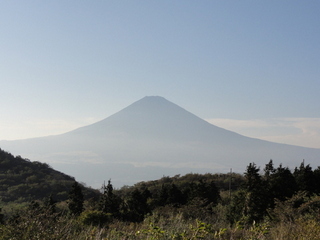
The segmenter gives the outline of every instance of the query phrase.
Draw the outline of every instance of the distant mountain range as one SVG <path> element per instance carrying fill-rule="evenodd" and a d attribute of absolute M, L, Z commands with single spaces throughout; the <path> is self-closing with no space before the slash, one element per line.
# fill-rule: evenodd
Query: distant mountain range
<path fill-rule="evenodd" d="M 315 149 L 275 143 L 247 137 L 215 126 L 161 97 L 153 96 L 143 98 L 104 120 L 60 135 L 13 141 L 0 141 L 0 148 L 10 152 L 15 155 L 20 155 L 33 161 L 46 162 L 56 169 L 74 177 L 79 181 L 83 182 L 93 187 L 100 187 L 103 182 L 110 179 L 116 187 L 141 181 L 145 181 L 178 174 L 215 172 L 227 172 L 231 168 L 235 171 L 242 173 L 250 162 L 254 162 L 263 169 L 264 165 L 272 158 L 276 166 L 280 164 L 292 168 L 299 165 L 303 160 L 314 167 L 318 166 L 320 158 L 320 149 Z"/>

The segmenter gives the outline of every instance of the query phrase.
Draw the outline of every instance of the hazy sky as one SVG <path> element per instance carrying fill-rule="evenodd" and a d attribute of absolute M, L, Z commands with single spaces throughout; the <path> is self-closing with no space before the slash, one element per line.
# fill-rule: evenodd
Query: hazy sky
<path fill-rule="evenodd" d="M 0 140 L 7 140 L 59 134 L 105 118 L 145 96 L 152 95 L 162 96 L 200 117 L 220 126 L 249 136 L 304 146 L 320 148 L 320 1 L 281 1 L 277 0 L 259 1 L 186 1 L 103 1 L 99 0 L 93 1 L 13 1 L 0 1 Z"/>

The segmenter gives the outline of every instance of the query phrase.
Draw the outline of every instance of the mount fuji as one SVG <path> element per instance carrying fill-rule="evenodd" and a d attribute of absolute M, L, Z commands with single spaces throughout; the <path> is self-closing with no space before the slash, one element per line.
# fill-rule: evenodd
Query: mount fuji
<path fill-rule="evenodd" d="M 320 149 L 307 148 L 277 143 L 246 137 L 213 125 L 178 106 L 162 97 L 153 96 L 143 98 L 105 119 L 93 124 L 59 135 L 12 141 L 0 141 L 0 148 L 13 154 L 36 161 L 49 163 L 53 168 L 73 176 L 78 180 L 96 188 L 101 186 L 104 181 L 110 179 L 116 187 L 141 181 L 156 179 L 164 176 L 189 173 L 226 172 L 231 168 L 235 171 L 242 173 L 251 161 L 262 167 L 272 159 L 276 166 L 280 164 L 293 168 L 300 165 L 303 160 L 317 168 L 320 157 Z"/>

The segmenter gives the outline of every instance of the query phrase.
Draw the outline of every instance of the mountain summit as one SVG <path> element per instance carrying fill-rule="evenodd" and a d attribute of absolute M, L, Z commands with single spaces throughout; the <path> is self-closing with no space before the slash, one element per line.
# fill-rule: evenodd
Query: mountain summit
<path fill-rule="evenodd" d="M 70 134 L 101 136 L 110 135 L 110 133 L 117 134 L 123 134 L 129 137 L 138 138 L 138 139 L 147 137 L 149 138 L 164 139 L 171 141 L 174 139 L 179 139 L 184 140 L 188 139 L 192 141 L 196 139 L 202 139 L 208 130 L 216 129 L 217 132 L 226 134 L 227 131 L 210 124 L 202 119 L 171 102 L 162 97 L 154 96 L 148 96 L 137 101 L 115 114 L 97 123 L 74 130 Z"/>
<path fill-rule="evenodd" d="M 5 150 L 17 155 L 48 163 L 58 170 L 76 177 L 77 181 L 82 181 L 97 188 L 106 180 L 111 179 L 116 186 L 154 179 L 167 175 L 184 174 L 190 172 L 204 173 L 209 172 L 225 172 L 232 168 L 236 171 L 243 172 L 249 163 L 253 162 L 262 167 L 272 158 L 277 165 L 281 163 L 285 166 L 294 167 L 299 165 L 303 159 L 315 166 L 320 158 L 320 149 L 314 149 L 274 143 L 247 137 L 238 134 L 215 126 L 205 121 L 175 104 L 161 97 L 144 97 L 118 112 L 105 119 L 93 124 L 79 128 L 61 135 L 14 141 L 0 141 L 0 147 Z"/>

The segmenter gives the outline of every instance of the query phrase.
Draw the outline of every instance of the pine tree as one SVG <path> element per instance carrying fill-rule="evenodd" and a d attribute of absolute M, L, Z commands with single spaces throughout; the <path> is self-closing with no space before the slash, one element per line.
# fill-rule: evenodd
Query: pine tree
<path fill-rule="evenodd" d="M 180 189 L 173 183 L 169 186 L 168 185 L 168 189 L 167 194 L 168 192 L 167 204 L 172 204 L 174 206 L 179 206 L 185 203 L 185 198 L 182 193 Z"/>
<path fill-rule="evenodd" d="M 297 188 L 296 182 L 294 177 L 290 170 L 286 167 L 285 168 L 280 164 L 279 166 L 270 177 L 269 185 L 270 193 L 273 199 L 278 199 L 282 201 L 286 200 L 287 198 L 291 198 L 295 192 L 296 192 Z"/>
<path fill-rule="evenodd" d="M 271 175 L 275 172 L 274 165 L 273 167 L 273 162 L 271 159 L 268 164 L 267 163 L 264 169 L 264 173 L 265 172 L 264 176 L 266 180 L 269 180 Z"/>
<path fill-rule="evenodd" d="M 266 210 L 268 205 L 268 190 L 265 183 L 259 173 L 260 169 L 256 167 L 255 163 L 250 163 L 244 175 L 246 180 L 245 187 L 245 195 L 246 193 L 245 200 L 243 212 L 243 215 L 248 222 L 258 221 L 262 220 L 265 214 L 266 214 Z"/>
<path fill-rule="evenodd" d="M 320 195 L 320 167 L 319 167 L 313 171 L 315 185 L 314 186 L 314 190 L 316 194 Z"/>
<path fill-rule="evenodd" d="M 298 169 L 296 166 L 293 176 L 294 175 L 298 188 L 299 191 L 305 191 L 310 195 L 315 192 L 316 187 L 315 186 L 315 180 L 314 173 L 312 169 L 309 164 L 305 166 L 303 161 Z"/>
<path fill-rule="evenodd" d="M 167 184 L 162 184 L 161 187 L 160 192 L 159 190 L 158 196 L 156 201 L 158 206 L 165 206 L 167 203 L 169 195 L 169 189 Z"/>
<path fill-rule="evenodd" d="M 71 214 L 74 215 L 79 215 L 81 214 L 83 210 L 83 206 L 84 198 L 82 192 L 81 186 L 76 182 L 75 181 L 70 192 L 69 193 L 69 199 L 68 206 Z"/>
<path fill-rule="evenodd" d="M 104 184 L 102 187 L 102 194 L 103 194 L 100 200 L 99 207 L 102 212 L 106 213 L 110 213 L 114 216 L 118 216 L 119 214 L 119 210 L 121 201 L 113 192 L 113 187 L 111 183 L 111 180 L 109 180 L 107 186 Z"/>
<path fill-rule="evenodd" d="M 145 191 L 143 192 L 142 192 L 137 189 L 135 189 L 130 195 L 127 201 L 126 200 L 126 205 L 127 209 L 124 218 L 127 220 L 135 222 L 139 222 L 143 220 L 145 215 L 150 212 L 150 211 L 149 207 L 147 203 L 148 195 Z"/>

